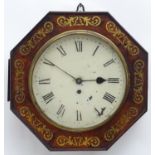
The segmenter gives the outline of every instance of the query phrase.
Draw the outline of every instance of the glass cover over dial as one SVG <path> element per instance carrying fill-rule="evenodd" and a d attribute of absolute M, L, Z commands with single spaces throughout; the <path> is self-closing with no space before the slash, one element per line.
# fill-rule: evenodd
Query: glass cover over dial
<path fill-rule="evenodd" d="M 35 57 L 31 71 L 30 78 L 30 87 L 35 104 L 44 116 L 53 124 L 67 130 L 79 131 L 88 130 L 99 126 L 109 120 L 119 108 L 125 96 L 127 87 L 127 72 L 123 57 L 113 43 L 104 37 L 96 33 L 81 31 L 74 31 L 60 35 L 50 41 L 46 47 L 41 50 L 39 54 Z"/>

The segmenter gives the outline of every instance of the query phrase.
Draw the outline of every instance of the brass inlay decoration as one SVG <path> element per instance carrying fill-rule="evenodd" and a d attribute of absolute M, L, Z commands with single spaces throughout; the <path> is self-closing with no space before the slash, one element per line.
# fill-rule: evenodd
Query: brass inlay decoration
<path fill-rule="evenodd" d="M 124 46 L 128 51 L 131 56 L 134 56 L 139 54 L 139 49 L 128 37 L 128 36 L 119 29 L 114 22 L 110 21 L 109 20 L 106 24 L 106 30 L 112 34 L 113 36 L 114 37 L 118 40 L 120 44 Z"/>
<path fill-rule="evenodd" d="M 79 147 L 83 146 L 88 147 L 98 147 L 100 144 L 100 139 L 97 137 L 96 136 L 92 137 L 82 137 L 78 136 L 80 137 L 65 136 L 58 136 L 56 139 L 56 141 L 57 145 L 63 147 L 63 146 L 67 147 L 68 146 L 75 147 Z"/>
<path fill-rule="evenodd" d="M 101 18 L 98 16 L 89 17 L 85 16 L 71 16 L 69 17 L 61 16 L 57 18 L 57 24 L 62 27 L 70 26 L 68 27 L 75 26 L 92 26 L 96 27 L 100 25 L 101 23 Z"/>
<path fill-rule="evenodd" d="M 141 104 L 142 103 L 144 98 L 142 92 L 143 92 L 144 76 L 144 70 L 143 72 L 144 66 L 144 61 L 140 59 L 138 59 L 134 64 L 134 92 L 133 99 L 134 103 L 139 104 Z"/>
<path fill-rule="evenodd" d="M 18 103 L 23 103 L 25 99 L 24 86 L 24 62 L 20 59 L 16 59 L 14 63 L 15 71 L 14 85 L 15 87 L 15 101 Z"/>
<path fill-rule="evenodd" d="M 104 135 L 104 139 L 107 141 L 111 141 L 116 137 L 119 132 L 123 130 L 128 123 L 132 120 L 132 118 L 136 117 L 138 114 L 138 109 L 135 107 L 130 107 L 128 111 L 122 115 L 120 119 L 113 125 L 111 126 L 109 130 L 106 131 Z"/>
<path fill-rule="evenodd" d="M 41 134 L 46 141 L 50 141 L 53 137 L 53 134 L 50 129 L 46 127 L 46 125 L 39 120 L 35 115 L 34 113 L 30 111 L 29 107 L 25 106 L 21 106 L 23 107 L 20 107 L 19 111 L 21 116 L 24 117 L 27 122 L 28 123 L 29 123 L 34 130 Z"/>
<path fill-rule="evenodd" d="M 19 50 L 22 55 L 28 55 L 31 51 L 32 50 L 37 46 L 40 42 L 41 41 L 50 33 L 53 31 L 53 23 L 49 21 L 45 22 L 42 28 L 41 28 L 35 33 L 33 35 L 26 43 L 20 46 Z"/>

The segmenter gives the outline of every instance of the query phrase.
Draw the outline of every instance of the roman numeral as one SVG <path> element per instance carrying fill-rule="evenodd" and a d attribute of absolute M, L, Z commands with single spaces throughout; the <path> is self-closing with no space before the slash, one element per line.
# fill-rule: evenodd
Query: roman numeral
<path fill-rule="evenodd" d="M 108 80 L 108 83 L 119 83 L 119 78 L 108 78 L 107 82 Z"/>
<path fill-rule="evenodd" d="M 103 114 L 103 113 L 105 110 L 105 108 L 101 108 L 101 111 L 100 111 L 96 108 L 94 108 L 95 110 L 98 114 L 98 116 L 104 115 Z"/>
<path fill-rule="evenodd" d="M 43 99 L 46 103 L 47 105 L 52 99 L 53 101 L 54 96 L 53 92 L 51 92 L 47 94 L 42 97 Z"/>
<path fill-rule="evenodd" d="M 96 53 L 99 47 L 100 46 L 97 46 L 94 51 L 92 55 L 94 56 Z"/>
<path fill-rule="evenodd" d="M 82 41 L 75 41 L 75 44 L 77 52 L 82 52 Z"/>
<path fill-rule="evenodd" d="M 47 79 L 43 79 L 39 80 L 39 84 L 50 84 L 50 79 L 49 78 Z"/>
<path fill-rule="evenodd" d="M 59 48 L 58 46 L 57 49 L 60 53 L 61 55 L 66 56 L 68 54 L 66 52 L 60 44 Z"/>
<path fill-rule="evenodd" d="M 43 63 L 47 65 L 54 66 L 54 64 L 50 61 L 48 59 L 44 58 Z"/>
<path fill-rule="evenodd" d="M 108 61 L 104 64 L 104 67 L 106 67 L 115 62 L 114 59 L 112 59 Z"/>
<path fill-rule="evenodd" d="M 103 99 L 107 100 L 108 102 L 113 103 L 113 101 L 114 101 L 116 97 L 115 97 L 112 95 L 106 92 L 104 96 L 103 95 Z"/>
<path fill-rule="evenodd" d="M 77 121 L 82 121 L 82 116 L 80 111 L 79 113 L 78 109 L 76 112 L 77 116 Z"/>
<path fill-rule="evenodd" d="M 65 107 L 62 103 L 57 112 L 57 116 L 58 115 L 62 117 L 64 115 L 65 109 Z"/>

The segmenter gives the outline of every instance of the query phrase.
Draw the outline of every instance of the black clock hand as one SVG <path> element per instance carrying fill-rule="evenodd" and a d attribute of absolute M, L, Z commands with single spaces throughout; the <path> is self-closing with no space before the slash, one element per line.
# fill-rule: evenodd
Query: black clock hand
<path fill-rule="evenodd" d="M 76 80 L 76 78 L 61 68 L 52 62 L 45 58 L 43 59 L 45 59 L 44 63 L 55 67 L 63 72 L 75 80 Z"/>
<path fill-rule="evenodd" d="M 97 77 L 96 79 L 83 80 L 81 81 L 83 82 L 91 82 L 92 81 L 93 82 L 94 81 L 99 84 L 101 84 L 107 80 L 101 77 Z"/>

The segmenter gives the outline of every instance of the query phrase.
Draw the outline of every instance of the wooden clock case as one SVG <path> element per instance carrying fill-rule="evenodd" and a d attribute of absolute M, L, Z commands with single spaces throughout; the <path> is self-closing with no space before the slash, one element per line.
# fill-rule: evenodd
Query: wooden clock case
<path fill-rule="evenodd" d="M 147 80 L 148 54 L 120 25 L 108 12 L 91 12 L 85 13 L 81 12 L 49 12 L 17 45 L 11 52 L 9 63 L 9 99 L 11 103 L 11 109 L 16 116 L 28 127 L 49 150 L 106 150 L 110 147 L 147 111 Z M 126 99 L 117 112 L 107 123 L 93 130 L 80 132 L 73 132 L 64 130 L 56 127 L 43 118 L 32 102 L 31 96 L 29 91 L 28 82 L 29 73 L 32 61 L 38 51 L 48 40 L 57 35 L 70 30 L 87 30 L 96 32 L 110 39 L 120 50 L 128 66 L 130 85 Z"/>

